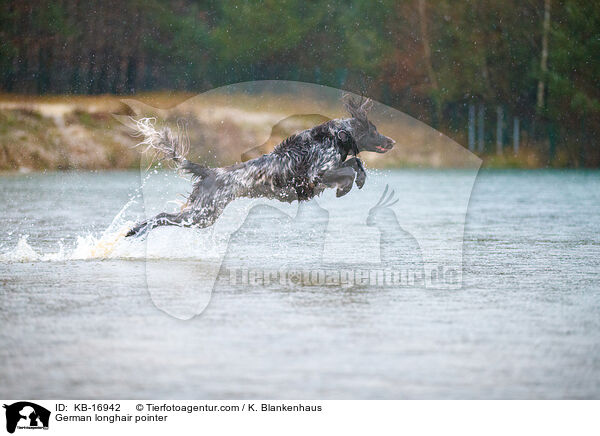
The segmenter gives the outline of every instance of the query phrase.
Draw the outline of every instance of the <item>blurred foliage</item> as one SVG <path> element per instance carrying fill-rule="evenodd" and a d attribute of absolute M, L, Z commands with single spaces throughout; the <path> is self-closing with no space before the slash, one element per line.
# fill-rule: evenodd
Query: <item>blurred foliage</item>
<path fill-rule="evenodd" d="M 464 143 L 469 103 L 487 106 L 486 141 L 492 149 L 495 106 L 502 105 L 508 120 L 519 116 L 525 140 L 522 146 L 537 147 L 551 165 L 560 154 L 560 165 L 600 166 L 600 99 L 600 3 L 583 0 L 552 0 L 547 73 L 540 69 L 544 0 L 519 1 L 379 0 L 326 1 L 276 0 L 219 2 L 215 0 L 103 0 L 0 0 L 0 88 L 6 92 L 29 93 L 127 94 L 157 89 L 200 91 L 240 81 L 267 79 L 298 80 L 319 83 L 367 94 L 431 124 Z M 536 108 L 536 92 L 539 80 L 544 83 L 544 108 Z M 505 143 L 513 131 L 507 122 Z"/>

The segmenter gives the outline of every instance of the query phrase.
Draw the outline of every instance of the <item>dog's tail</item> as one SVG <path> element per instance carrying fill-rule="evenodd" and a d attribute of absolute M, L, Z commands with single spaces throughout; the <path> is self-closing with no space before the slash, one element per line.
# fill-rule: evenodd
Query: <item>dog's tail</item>
<path fill-rule="evenodd" d="M 190 143 L 184 126 L 180 125 L 177 135 L 168 126 L 158 130 L 154 127 L 155 118 L 143 118 L 138 120 L 134 120 L 136 132 L 135 136 L 144 138 L 137 146 L 145 146 L 144 152 L 154 150 L 165 157 L 175 162 L 177 168 L 189 173 L 195 179 L 202 179 L 207 177 L 214 172 L 212 169 L 189 161 L 186 158 L 190 148 Z"/>
<path fill-rule="evenodd" d="M 134 120 L 136 132 L 134 136 L 144 138 L 137 146 L 145 146 L 144 153 L 152 149 L 158 152 L 168 158 L 173 160 L 179 166 L 184 161 L 189 150 L 189 142 L 183 134 L 176 135 L 168 126 L 158 130 L 154 126 L 155 118 L 143 118 L 138 120 Z"/>

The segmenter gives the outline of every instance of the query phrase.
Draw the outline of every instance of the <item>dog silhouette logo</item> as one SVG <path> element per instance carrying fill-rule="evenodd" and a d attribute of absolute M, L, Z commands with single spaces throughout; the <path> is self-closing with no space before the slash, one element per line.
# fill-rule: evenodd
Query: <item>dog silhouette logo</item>
<path fill-rule="evenodd" d="M 51 412 L 43 407 L 31 402 L 22 401 L 7 405 L 2 405 L 6 410 L 6 428 L 9 433 L 14 433 L 16 429 L 48 429 Z"/>

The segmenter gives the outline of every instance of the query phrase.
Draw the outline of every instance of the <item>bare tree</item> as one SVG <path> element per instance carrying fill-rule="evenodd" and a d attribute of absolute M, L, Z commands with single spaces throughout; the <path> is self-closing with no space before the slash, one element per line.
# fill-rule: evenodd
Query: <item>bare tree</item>
<path fill-rule="evenodd" d="M 541 75 L 538 82 L 537 95 L 537 107 L 538 111 L 544 108 L 544 100 L 545 76 L 548 69 L 547 65 L 548 51 L 548 38 L 550 26 L 550 16 L 551 0 L 544 0 L 544 18 L 543 22 L 542 45 L 542 49 L 540 65 Z"/>
<path fill-rule="evenodd" d="M 431 59 L 431 51 L 427 25 L 426 4 L 426 0 L 418 0 L 419 17 L 421 38 L 423 49 L 425 66 L 426 66 L 428 78 L 432 89 L 437 92 L 439 88 L 436 76 Z M 440 121 L 441 113 L 441 109 L 439 100 L 439 96 L 436 95 L 434 99 L 435 111 L 435 115 L 438 122 Z"/>

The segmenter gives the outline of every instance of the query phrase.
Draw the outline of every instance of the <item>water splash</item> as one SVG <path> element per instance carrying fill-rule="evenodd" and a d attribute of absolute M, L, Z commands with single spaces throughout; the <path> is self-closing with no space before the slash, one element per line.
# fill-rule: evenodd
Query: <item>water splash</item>
<path fill-rule="evenodd" d="M 105 231 L 99 238 L 91 234 L 77 237 L 75 247 L 71 249 L 66 249 L 63 242 L 59 241 L 57 250 L 45 253 L 32 247 L 29 242 L 29 235 L 22 235 L 13 249 L 4 253 L 0 253 L 0 262 L 29 262 L 33 261 L 50 262 L 57 262 L 71 260 L 104 259 L 127 257 L 132 258 L 145 256 L 145 247 L 140 243 L 136 241 L 128 241 L 124 239 L 125 234 L 132 224 L 129 222 L 122 225 L 118 231 Z"/>
<path fill-rule="evenodd" d="M 109 225 L 100 235 L 91 233 L 77 236 L 74 244 L 70 249 L 60 240 L 56 250 L 47 252 L 34 248 L 29 241 L 29 235 L 21 235 L 16 245 L 12 248 L 0 253 L 0 262 L 8 263 L 15 262 L 58 262 L 74 260 L 106 260 L 111 259 L 134 260 L 159 259 L 182 260 L 213 260 L 221 257 L 229 238 L 229 232 L 212 229 L 186 229 L 174 227 L 155 229 L 146 239 L 140 238 L 125 238 L 127 231 L 134 225 L 134 221 L 122 219 L 123 214 L 136 200 L 132 199 L 122 208 Z"/>
<path fill-rule="evenodd" d="M 125 235 L 135 222 L 127 221 L 116 227 L 112 225 L 100 235 L 88 234 L 77 237 L 73 248 L 66 248 L 61 240 L 56 251 L 44 252 L 33 247 L 29 242 L 29 235 L 24 235 L 20 237 L 15 247 L 5 252 L 0 254 L 0 262 L 57 262 L 75 260 L 106 260 L 111 259 L 134 260 L 159 259 L 180 260 L 214 260 L 221 257 L 230 235 L 219 232 L 208 232 L 203 229 L 185 229 L 173 227 L 155 230 L 147 239 L 125 238 Z"/>

